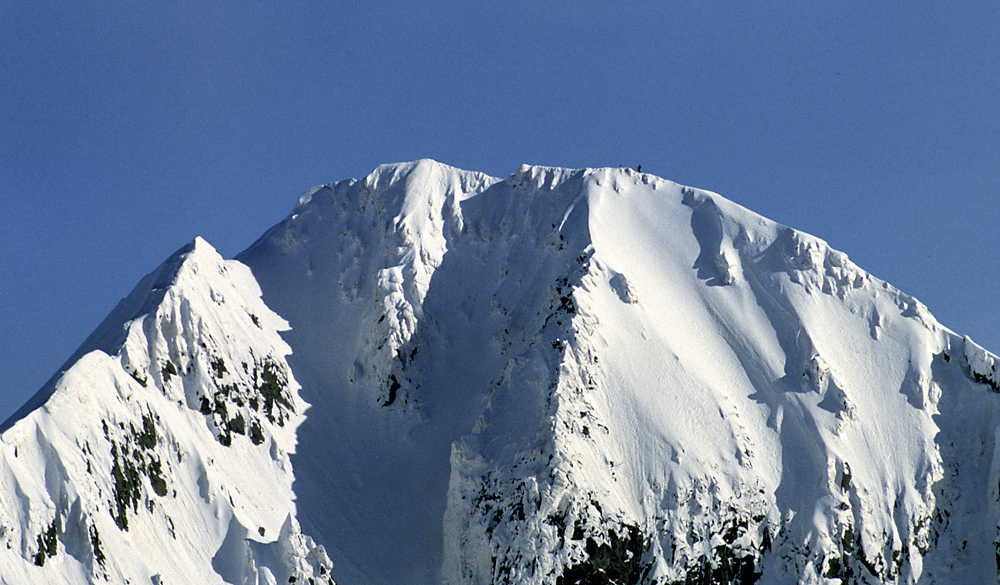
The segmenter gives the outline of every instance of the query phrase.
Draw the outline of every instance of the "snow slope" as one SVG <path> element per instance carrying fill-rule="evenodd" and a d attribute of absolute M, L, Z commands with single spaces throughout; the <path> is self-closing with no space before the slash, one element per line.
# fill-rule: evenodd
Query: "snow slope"
<path fill-rule="evenodd" d="M 143 280 L 81 348 L 76 359 L 35 398 L 44 404 L 7 421 L 0 451 L 0 584 L 66 583 L 286 583 L 290 577 L 329 576 L 330 559 L 300 531 L 296 519 L 289 454 L 295 450 L 295 430 L 306 407 L 284 360 L 289 349 L 277 333 L 287 325 L 261 302 L 259 289 L 247 267 L 225 259 L 199 238 Z"/>
<path fill-rule="evenodd" d="M 996 356 L 941 326 L 921 303 L 868 274 L 817 238 L 780 226 L 720 197 L 626 169 L 574 170 L 526 166 L 502 180 L 426 160 L 380 167 L 366 178 L 313 188 L 301 196 L 293 212 L 235 260 L 224 261 L 200 240 L 148 277 L 87 342 L 62 375 L 5 426 L 0 453 L 0 504 L 0 575 L 10 583 L 123 581 L 260 583 L 333 578 L 340 584 L 422 583 L 984 583 L 997 581 L 1000 462 L 997 438 L 1000 379 Z M 138 495 L 122 505 L 113 470 L 131 451 Z M 105 561 L 98 563 L 90 527 L 98 533 Z"/>

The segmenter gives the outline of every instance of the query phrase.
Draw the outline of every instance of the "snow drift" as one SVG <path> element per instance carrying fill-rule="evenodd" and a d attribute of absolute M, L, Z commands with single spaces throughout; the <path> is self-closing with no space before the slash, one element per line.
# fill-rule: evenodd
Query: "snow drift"
<path fill-rule="evenodd" d="M 4 426 L 0 456 L 0 582 L 269 583 L 303 582 L 378 583 L 984 583 L 997 581 L 1000 461 L 997 437 L 1000 382 L 996 356 L 938 324 L 924 305 L 865 272 L 820 239 L 780 226 L 716 195 L 627 169 L 574 170 L 526 166 L 505 180 L 425 161 L 379 167 L 369 177 L 309 189 L 286 218 L 235 260 L 224 261 L 200 239 L 144 280 L 39 395 Z"/>

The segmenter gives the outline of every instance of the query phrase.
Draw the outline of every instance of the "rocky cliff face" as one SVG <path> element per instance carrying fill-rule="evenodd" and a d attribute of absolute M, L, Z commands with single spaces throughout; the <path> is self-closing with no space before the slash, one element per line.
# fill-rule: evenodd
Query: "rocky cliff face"
<path fill-rule="evenodd" d="M 161 582 L 516 583 L 958 583 L 995 581 L 1000 503 L 997 439 L 1000 380 L 996 356 L 940 326 L 921 303 L 868 274 L 819 239 L 776 224 L 720 197 L 626 169 L 571 170 L 528 166 L 503 180 L 426 161 L 381 167 L 368 177 L 310 189 L 288 217 L 235 260 L 224 261 L 200 239 L 151 274 L 86 343 L 61 376 L 6 425 L 0 455 L 1 576 L 9 583 Z"/>

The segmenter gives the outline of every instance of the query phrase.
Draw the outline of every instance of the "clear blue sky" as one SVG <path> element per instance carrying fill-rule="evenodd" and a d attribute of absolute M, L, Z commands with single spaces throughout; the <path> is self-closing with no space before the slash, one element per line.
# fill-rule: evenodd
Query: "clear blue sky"
<path fill-rule="evenodd" d="M 945 325 L 1000 352 L 1000 4 L 993 0 L 950 3 L 846 2 L 424 2 L 416 3 L 184 2 L 0 2 L 0 374 L 0 421 L 38 389 L 141 277 L 198 234 L 229 256 L 235 255 L 290 211 L 298 194 L 312 185 L 366 175 L 376 164 L 425 158 L 505 177 L 523 163 L 569 167 L 632 165 L 681 183 L 715 191 L 777 221 L 822 237 L 870 272 L 922 300 Z"/>

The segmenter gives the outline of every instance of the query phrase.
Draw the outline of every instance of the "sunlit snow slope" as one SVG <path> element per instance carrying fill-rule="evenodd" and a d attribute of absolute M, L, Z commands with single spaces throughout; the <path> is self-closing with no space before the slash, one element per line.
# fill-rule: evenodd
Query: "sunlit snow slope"
<path fill-rule="evenodd" d="M 165 584 L 286 583 L 289 578 L 329 578 L 330 560 L 302 533 L 296 520 L 289 453 L 295 449 L 295 429 L 305 408 L 284 359 L 289 349 L 276 332 L 287 325 L 260 301 L 260 291 L 247 267 L 224 259 L 200 238 L 144 279 L 85 343 L 62 372 L 29 405 L 6 423 L 0 446 L 0 583 L 13 585 L 100 583 Z"/>
<path fill-rule="evenodd" d="M 310 189 L 291 214 L 235 260 L 225 261 L 200 240 L 145 280 L 70 361 L 70 367 L 5 427 L 0 453 L 0 571 L 3 582 L 276 583 L 336 580 L 344 584 L 585 583 L 997 583 L 1000 506 L 1000 374 L 996 356 L 939 325 L 922 304 L 863 271 L 821 240 L 776 224 L 716 195 L 625 169 L 571 170 L 528 166 L 504 180 L 427 161 L 378 167 L 370 176 Z"/>

